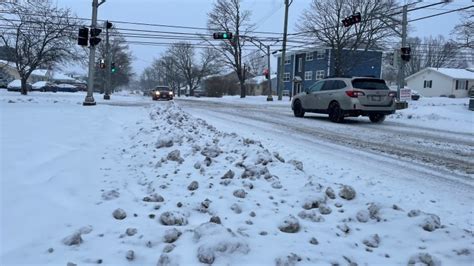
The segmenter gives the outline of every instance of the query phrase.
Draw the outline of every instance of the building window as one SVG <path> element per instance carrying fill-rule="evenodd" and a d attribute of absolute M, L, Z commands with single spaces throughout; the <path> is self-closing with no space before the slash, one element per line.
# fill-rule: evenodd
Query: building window
<path fill-rule="evenodd" d="M 303 58 L 299 58 L 298 61 L 298 68 L 297 72 L 301 72 L 303 69 Z"/>
<path fill-rule="evenodd" d="M 312 73 L 313 75 L 312 71 L 306 71 L 304 75 L 304 79 L 307 80 L 312 80 Z"/>
<path fill-rule="evenodd" d="M 456 88 L 454 89 L 459 90 L 467 90 L 468 88 L 468 80 L 456 80 Z"/>
<path fill-rule="evenodd" d="M 432 80 L 426 80 L 425 79 L 423 88 L 432 88 Z"/>
<path fill-rule="evenodd" d="M 285 59 L 284 64 L 291 64 L 291 56 L 286 56 Z"/>
<path fill-rule="evenodd" d="M 319 80 L 325 78 L 325 71 L 323 70 L 319 70 L 317 71 L 316 72 L 316 80 Z"/>
<path fill-rule="evenodd" d="M 290 80 L 290 73 L 289 72 L 285 72 L 283 75 L 283 81 L 285 82 L 289 82 Z"/>
<path fill-rule="evenodd" d="M 320 60 L 325 58 L 325 50 L 317 50 L 317 59 Z"/>
<path fill-rule="evenodd" d="M 314 56 L 313 52 L 309 52 L 311 53 L 306 53 L 306 57 L 305 60 L 308 61 L 312 61 L 313 60 L 313 56 Z"/>

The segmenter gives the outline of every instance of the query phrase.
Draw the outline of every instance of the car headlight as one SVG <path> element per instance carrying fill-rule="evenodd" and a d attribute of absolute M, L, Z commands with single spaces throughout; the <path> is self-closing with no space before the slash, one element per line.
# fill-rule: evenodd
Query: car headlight
<path fill-rule="evenodd" d="M 173 92 L 169 92 L 169 95 L 173 95 Z"/>
<path fill-rule="evenodd" d="M 160 92 L 158 91 L 155 92 L 156 95 L 160 95 Z"/>

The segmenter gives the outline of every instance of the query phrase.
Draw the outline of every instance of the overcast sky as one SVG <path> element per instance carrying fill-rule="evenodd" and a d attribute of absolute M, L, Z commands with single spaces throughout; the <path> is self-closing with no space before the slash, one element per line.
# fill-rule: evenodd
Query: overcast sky
<path fill-rule="evenodd" d="M 140 22 L 156 24 L 166 24 L 199 27 L 206 27 L 207 14 L 212 8 L 213 0 L 108 0 L 99 8 L 98 19 L 121 21 Z M 252 22 L 257 24 L 257 31 L 283 32 L 284 0 L 243 0 L 243 8 L 252 11 Z M 417 36 L 421 37 L 433 35 L 443 35 L 448 37 L 453 28 L 459 21 L 460 17 L 458 12 L 410 23 L 410 27 L 413 29 L 409 36 Z M 130 45 L 134 58 L 134 71 L 139 74 L 152 62 L 153 58 L 157 57 L 167 48 L 136 45 Z M 71 8 L 79 17 L 90 18 L 92 11 L 92 0 L 55 0 L 59 6 Z M 409 13 L 409 18 L 417 18 L 473 4 L 474 0 L 454 0 L 452 3 Z M 311 0 L 294 0 L 289 12 L 289 32 L 295 31 L 295 25 L 302 11 L 309 6 Z M 157 27 L 134 26 L 142 29 L 153 30 L 176 31 L 176 29 Z M 437 2 L 436 0 L 425 1 L 421 5 Z M 179 31 L 197 32 L 194 30 L 179 30 Z M 163 42 L 158 39 L 153 42 Z M 127 25 L 127 29 L 133 26 Z"/>

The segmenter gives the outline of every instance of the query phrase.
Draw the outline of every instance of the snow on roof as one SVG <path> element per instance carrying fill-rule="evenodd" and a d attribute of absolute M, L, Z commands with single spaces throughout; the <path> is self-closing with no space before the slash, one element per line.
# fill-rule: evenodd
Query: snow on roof
<path fill-rule="evenodd" d="M 32 74 L 32 75 L 45 76 L 47 75 L 48 70 L 46 69 L 37 69 L 33 71 Z"/>
<path fill-rule="evenodd" d="M 428 68 L 450 77 L 454 79 L 474 79 L 474 72 L 469 71 L 465 69 L 445 68 Z"/>
<path fill-rule="evenodd" d="M 46 81 L 39 81 L 33 84 L 32 85 L 33 88 L 38 89 L 43 87 L 47 85 L 49 83 Z"/>
<path fill-rule="evenodd" d="M 38 69 L 34 70 L 31 74 L 33 75 L 40 76 L 47 76 L 48 72 L 48 70 L 46 69 Z"/>
<path fill-rule="evenodd" d="M 7 86 L 8 87 L 21 87 L 21 80 L 14 80 L 10 82 Z"/>
<path fill-rule="evenodd" d="M 0 65 L 4 65 L 3 66 L 7 65 L 14 68 L 16 67 L 16 64 L 15 63 L 10 61 L 0 60 Z"/>
<path fill-rule="evenodd" d="M 75 79 L 68 76 L 62 73 L 54 73 L 52 77 L 53 80 L 60 80 L 75 81 Z"/>

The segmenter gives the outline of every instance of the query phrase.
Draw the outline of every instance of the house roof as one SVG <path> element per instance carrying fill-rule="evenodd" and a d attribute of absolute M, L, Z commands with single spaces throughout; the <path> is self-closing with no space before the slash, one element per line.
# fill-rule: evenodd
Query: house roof
<path fill-rule="evenodd" d="M 60 73 L 54 73 L 52 77 L 53 80 L 70 81 L 75 81 L 75 79 L 68 76 L 64 74 Z"/>
<path fill-rule="evenodd" d="M 455 79 L 463 79 L 474 80 L 474 72 L 470 71 L 466 69 L 446 68 L 433 68 L 429 67 L 422 70 L 407 77 L 406 80 L 407 80 L 419 75 L 428 71 L 433 71 L 449 77 Z"/>
<path fill-rule="evenodd" d="M 39 76 L 45 76 L 43 77 L 47 76 L 48 70 L 46 69 L 37 69 L 35 70 L 30 74 L 34 75 Z"/>

